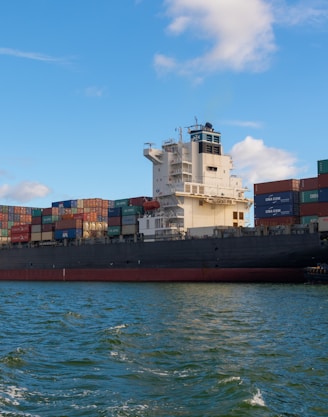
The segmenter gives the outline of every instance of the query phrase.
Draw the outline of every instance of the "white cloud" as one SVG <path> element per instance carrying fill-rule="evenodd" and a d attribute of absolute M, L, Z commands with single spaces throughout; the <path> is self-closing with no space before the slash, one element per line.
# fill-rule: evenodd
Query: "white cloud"
<path fill-rule="evenodd" d="M 42 184 L 35 182 L 30 182 L 26 181 L 18 184 L 14 186 L 11 186 L 7 184 L 3 184 L 0 188 L 0 198 L 6 200 L 12 201 L 23 204 L 28 202 L 34 199 L 44 197 L 50 193 L 50 189 L 46 186 Z"/>
<path fill-rule="evenodd" d="M 59 58 L 47 55 L 36 52 L 28 52 L 10 48 L 0 48 L 0 55 L 7 55 L 16 57 L 46 62 L 61 63 L 65 63 L 66 61 L 65 59 L 61 58 Z"/>
<path fill-rule="evenodd" d="M 327 0 L 298 0 L 292 6 L 283 0 L 164 0 L 165 12 L 170 21 L 167 27 L 168 33 L 174 36 L 185 34 L 194 38 L 200 39 L 204 42 L 205 52 L 184 60 L 159 52 L 154 59 L 155 69 L 161 74 L 173 71 L 178 74 L 191 77 L 208 74 L 215 71 L 228 69 L 235 71 L 262 71 L 267 69 L 270 64 L 270 59 L 277 49 L 274 36 L 274 25 L 293 25 L 305 23 L 317 23 L 328 18 Z"/>
<path fill-rule="evenodd" d="M 208 42 L 208 48 L 203 55 L 191 58 L 183 62 L 160 53 L 163 64 L 161 70 L 174 70 L 181 74 L 205 73 L 226 68 L 238 71 L 246 69 L 259 70 L 266 68 L 269 56 L 275 49 L 272 25 L 274 18 L 270 5 L 262 0 L 228 0 L 165 0 L 166 12 L 171 21 L 167 29 L 173 35 L 179 35 L 185 32 Z M 155 68 L 159 69 L 161 63 L 157 60 Z M 166 66 L 167 61 L 173 65 Z"/>
<path fill-rule="evenodd" d="M 228 120 L 220 122 L 225 125 L 235 126 L 242 127 L 247 127 L 256 129 L 260 129 L 262 127 L 262 123 L 257 121 L 253 121 L 231 120 Z"/>
<path fill-rule="evenodd" d="M 249 188 L 252 188 L 253 184 L 269 181 L 273 181 L 292 178 L 298 178 L 298 174 L 300 170 L 296 165 L 297 163 L 297 158 L 292 154 L 284 150 L 266 146 L 262 139 L 256 139 L 248 135 L 244 140 L 234 145 L 230 152 L 229 152 L 234 162 L 234 167 L 236 171 L 245 181 Z"/>

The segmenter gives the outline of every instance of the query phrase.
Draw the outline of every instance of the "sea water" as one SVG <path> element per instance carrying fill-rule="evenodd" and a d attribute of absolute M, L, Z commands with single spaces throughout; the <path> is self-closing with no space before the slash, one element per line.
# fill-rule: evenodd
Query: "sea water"
<path fill-rule="evenodd" d="M 0 282 L 0 416 L 68 417 L 87 416 L 244 417 L 268 416 L 313 417 L 328 415 L 328 286 L 249 284 L 200 284 L 64 283 Z"/>

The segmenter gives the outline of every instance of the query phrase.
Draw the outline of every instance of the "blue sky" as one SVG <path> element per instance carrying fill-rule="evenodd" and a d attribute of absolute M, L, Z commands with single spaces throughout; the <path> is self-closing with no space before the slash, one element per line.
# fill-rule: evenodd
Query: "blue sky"
<path fill-rule="evenodd" d="M 152 194 L 152 165 L 143 155 L 144 144 L 151 141 L 158 147 L 168 138 L 178 138 L 177 128 L 195 124 L 195 116 L 199 123 L 211 122 L 216 130 L 221 131 L 224 151 L 233 156 L 235 173 L 243 178 L 243 183 L 252 189 L 254 183 L 280 179 L 313 177 L 317 174 L 317 160 L 328 159 L 327 133 L 328 85 L 328 0 L 110 0 L 12 0 L 0 2 L 0 147 L 0 204 L 48 207 L 52 202 L 67 199 L 92 198 L 117 199 Z M 184 140 L 189 140 L 185 130 Z"/>

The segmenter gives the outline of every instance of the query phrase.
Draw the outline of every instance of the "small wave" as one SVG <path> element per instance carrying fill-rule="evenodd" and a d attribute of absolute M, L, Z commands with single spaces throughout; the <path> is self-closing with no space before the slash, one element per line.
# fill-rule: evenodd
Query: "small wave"
<path fill-rule="evenodd" d="M 261 391 L 258 389 L 251 400 L 249 400 L 249 403 L 254 406 L 259 406 L 264 407 L 265 405 L 264 399 L 263 399 Z"/>
<path fill-rule="evenodd" d="M 0 386 L 0 402 L 4 404 L 8 404 L 17 406 L 20 405 L 20 400 L 24 398 L 27 390 L 26 388 L 21 388 L 11 385 L 9 386 L 3 387 L 5 386 Z"/>
<path fill-rule="evenodd" d="M 241 378 L 236 376 L 234 376 L 226 378 L 219 382 L 221 384 L 226 384 L 232 382 L 238 381 L 241 385 L 242 381 Z"/>

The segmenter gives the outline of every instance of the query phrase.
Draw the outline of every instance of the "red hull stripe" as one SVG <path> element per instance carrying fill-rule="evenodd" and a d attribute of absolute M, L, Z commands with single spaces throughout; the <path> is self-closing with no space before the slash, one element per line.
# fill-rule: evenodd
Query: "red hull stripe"
<path fill-rule="evenodd" d="M 178 268 L 151 268 L 147 269 L 37 269 L 15 270 L 0 270 L 0 280 L 23 281 L 83 281 L 106 282 L 253 282 L 264 283 L 268 282 L 277 283 L 300 283 L 304 282 L 304 276 L 303 269 L 293 268 L 286 269 L 274 268 L 216 268 L 200 269 Z"/>

